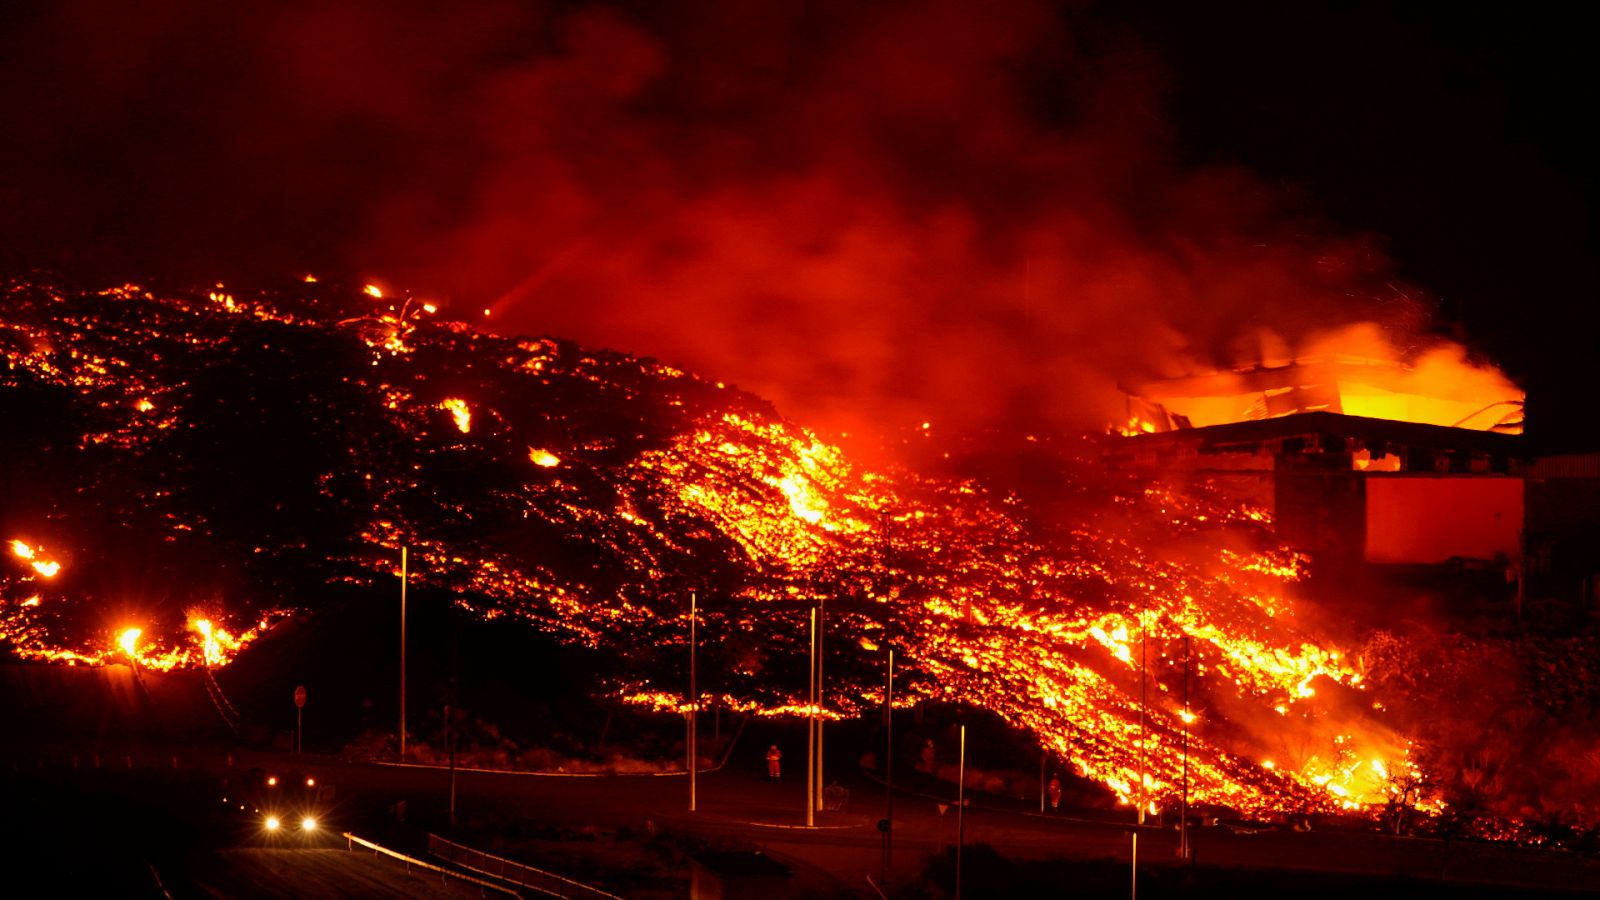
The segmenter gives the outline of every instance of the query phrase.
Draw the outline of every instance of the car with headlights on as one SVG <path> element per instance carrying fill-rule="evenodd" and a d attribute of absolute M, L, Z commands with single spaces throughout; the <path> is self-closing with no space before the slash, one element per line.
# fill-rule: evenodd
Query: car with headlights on
<path fill-rule="evenodd" d="M 334 793 L 332 786 L 321 781 L 314 773 L 299 769 L 256 766 L 230 775 L 223 780 L 221 796 L 225 808 L 245 823 L 247 831 L 268 842 L 307 841 L 320 837 L 326 828 L 326 818 Z"/>

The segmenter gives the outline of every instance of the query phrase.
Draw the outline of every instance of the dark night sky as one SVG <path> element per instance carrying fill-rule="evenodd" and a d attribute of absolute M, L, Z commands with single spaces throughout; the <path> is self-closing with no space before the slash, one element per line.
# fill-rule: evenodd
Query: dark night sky
<path fill-rule="evenodd" d="M 1167 50 L 1179 84 L 1174 106 L 1186 152 L 1201 161 L 1232 160 L 1308 194 L 1337 221 L 1380 235 L 1400 274 L 1435 294 L 1442 317 L 1500 362 L 1530 393 L 1530 417 L 1552 446 L 1600 447 L 1593 396 L 1600 284 L 1596 222 L 1600 144 L 1592 118 L 1600 103 L 1600 64 L 1593 50 L 1590 11 L 1579 3 L 1528 4 L 1512 10 L 1470 4 L 1298 3 L 1246 2 L 1214 5 L 1176 4 L 1135 18 Z"/>
<path fill-rule="evenodd" d="M 812 3 L 438 4 L 407 2 L 285 3 L 265 11 L 172 2 L 8 4 L 0 16 L 0 98 L 8 133 L 0 148 L 0 260 L 101 277 L 258 278 L 344 272 L 450 300 L 459 311 L 492 307 L 501 329 L 556 333 L 682 363 L 753 389 L 817 421 L 913 420 L 935 409 L 970 421 L 1093 418 L 1110 381 L 1161 370 L 1171 358 L 1228 363 L 1230 342 L 1263 327 L 1290 337 L 1357 317 L 1381 320 L 1402 346 L 1431 329 L 1485 353 L 1530 391 L 1530 428 L 1549 448 L 1600 447 L 1587 368 L 1596 357 L 1595 104 L 1595 59 L 1579 4 L 1478 12 L 1462 4 L 1331 3 L 1125 4 Z"/>

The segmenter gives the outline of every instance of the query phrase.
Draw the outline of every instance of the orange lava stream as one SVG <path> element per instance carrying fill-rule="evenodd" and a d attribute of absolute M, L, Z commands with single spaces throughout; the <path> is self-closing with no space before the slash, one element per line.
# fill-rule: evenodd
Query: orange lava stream
<path fill-rule="evenodd" d="M 805 715 L 804 679 L 779 677 L 806 653 L 804 614 L 814 604 L 826 608 L 828 688 L 822 715 L 859 716 L 880 703 L 877 648 L 892 646 L 907 667 L 904 702 L 932 698 L 990 709 L 1132 804 L 1160 807 L 1185 797 L 1246 811 L 1369 811 L 1389 800 L 1393 775 L 1409 771 L 1409 742 L 1383 722 L 1358 670 L 1291 595 L 1306 561 L 1274 543 L 1264 512 L 1117 482 L 1091 466 L 1069 469 L 1061 491 L 1085 497 L 1070 517 L 1034 519 L 1020 502 L 970 482 L 867 469 L 747 396 L 648 360 L 585 351 L 557 341 L 501 338 L 435 318 L 430 305 L 362 293 L 359 315 L 320 315 L 315 292 L 288 305 L 214 289 L 195 297 L 164 297 L 128 284 L 94 298 L 125 314 L 99 319 L 90 308 L 30 300 L 0 319 L 0 351 L 12 372 L 85 398 L 95 411 L 76 451 L 119 460 L 164 447 L 199 414 L 183 405 L 194 371 L 157 364 L 164 359 L 226 360 L 241 334 L 309 335 L 360 362 L 338 380 L 368 420 L 409 440 L 382 469 L 358 446 L 317 477 L 317 490 L 361 518 L 338 548 L 300 547 L 327 561 L 327 580 L 385 589 L 396 582 L 400 547 L 410 549 L 413 576 L 484 617 L 513 616 L 587 646 L 656 649 L 683 644 L 687 588 L 704 576 L 720 602 L 702 606 L 703 636 L 754 635 L 771 667 L 730 672 L 720 705 L 765 715 Z M 168 613 L 69 634 L 57 610 L 75 601 L 71 551 L 60 561 L 20 535 L 0 577 L 0 635 L 20 657 L 91 665 L 133 661 L 153 669 L 224 664 L 269 625 L 272 616 Z M 206 533 L 208 522 L 152 485 L 127 501 L 148 510 L 174 547 Z M 650 709 L 683 709 L 671 671 L 640 671 L 616 695 Z M 431 385 L 427 359 L 472 360 L 447 387 Z M 579 420 L 594 404 L 605 404 L 601 429 Z"/>

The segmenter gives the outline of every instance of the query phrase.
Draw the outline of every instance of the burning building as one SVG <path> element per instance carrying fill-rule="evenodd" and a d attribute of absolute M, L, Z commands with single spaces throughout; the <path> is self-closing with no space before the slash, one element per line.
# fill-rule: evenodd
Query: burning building
<path fill-rule="evenodd" d="M 1110 443 L 1107 455 L 1113 467 L 1158 473 L 1178 484 L 1204 482 L 1273 512 L 1281 539 L 1333 563 L 1436 565 L 1454 560 L 1497 561 L 1503 565 L 1520 558 L 1528 513 L 1524 478 L 1530 460 L 1521 435 L 1522 393 L 1503 380 L 1450 356 L 1434 354 L 1414 366 L 1356 357 L 1326 356 L 1139 385 L 1129 391 L 1126 439 Z"/>

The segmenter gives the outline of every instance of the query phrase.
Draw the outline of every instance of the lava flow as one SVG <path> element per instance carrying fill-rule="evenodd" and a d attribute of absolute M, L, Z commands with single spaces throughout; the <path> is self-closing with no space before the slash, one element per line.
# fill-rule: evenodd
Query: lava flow
<path fill-rule="evenodd" d="M 977 482 L 861 466 L 752 396 L 656 362 L 554 340 L 498 336 L 447 318 L 436 305 L 308 279 L 276 292 L 81 290 L 13 281 L 0 304 L 0 398 L 18 433 L 0 458 L 12 501 L 0 521 L 15 552 L 0 572 L 0 637 L 19 658 L 168 667 L 221 665 L 277 617 L 396 584 L 401 547 L 409 549 L 414 583 L 485 617 L 509 616 L 621 659 L 615 690 L 633 703 L 674 706 L 691 589 L 699 593 L 705 671 L 715 670 L 725 706 L 769 715 L 805 713 L 806 618 L 814 605 L 823 611 L 828 682 L 821 715 L 858 716 L 881 705 L 882 648 L 898 649 L 906 702 L 932 698 L 991 709 L 1131 804 L 1157 809 L 1185 798 L 1249 812 L 1375 810 L 1411 766 L 1408 740 L 1387 725 L 1359 670 L 1289 595 L 1307 561 L 1275 543 L 1265 512 L 1108 475 L 1078 441 L 1051 441 L 1068 514 L 1041 515 Z"/>

